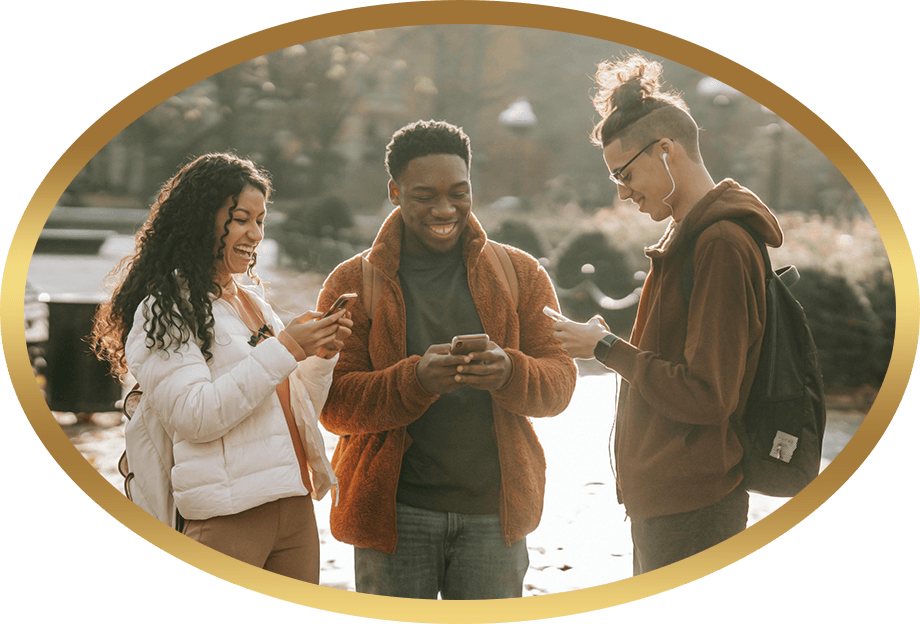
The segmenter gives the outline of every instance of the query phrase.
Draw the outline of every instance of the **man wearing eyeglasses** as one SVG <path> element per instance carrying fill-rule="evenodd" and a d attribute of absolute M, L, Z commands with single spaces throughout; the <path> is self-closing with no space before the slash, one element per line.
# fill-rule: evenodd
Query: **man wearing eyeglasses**
<path fill-rule="evenodd" d="M 741 415 L 750 390 L 762 342 L 765 313 L 765 266 L 757 242 L 740 225 L 723 219 L 742 219 L 768 246 L 779 247 L 784 237 L 775 217 L 753 192 L 728 179 L 715 183 L 703 163 L 698 144 L 699 129 L 678 93 L 663 92 L 659 84 L 661 65 L 635 55 L 620 61 L 601 64 L 595 77 L 598 87 L 593 103 L 603 119 L 595 126 L 592 139 L 600 147 L 621 199 L 632 201 L 655 222 L 670 220 L 661 241 L 645 250 L 652 264 L 642 292 L 632 333 L 628 341 L 613 334 L 599 315 L 582 324 L 559 318 L 554 324 L 555 335 L 572 358 L 594 358 L 621 375 L 623 381 L 617 408 L 615 444 L 618 498 L 630 516 L 636 575 L 691 556 L 744 530 L 747 521 L 748 495 L 742 485 L 742 450 L 731 423 Z M 693 287 L 688 297 L 680 290 L 684 262 L 693 262 Z"/>

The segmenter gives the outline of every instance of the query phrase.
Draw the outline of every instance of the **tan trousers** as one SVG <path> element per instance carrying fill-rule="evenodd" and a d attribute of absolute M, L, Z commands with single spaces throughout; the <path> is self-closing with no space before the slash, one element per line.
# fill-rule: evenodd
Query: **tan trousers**
<path fill-rule="evenodd" d="M 199 542 L 233 558 L 281 575 L 315 584 L 319 584 L 319 538 L 311 496 L 296 496 L 273 501 L 233 515 L 219 516 L 204 520 L 186 520 L 183 534 Z"/>

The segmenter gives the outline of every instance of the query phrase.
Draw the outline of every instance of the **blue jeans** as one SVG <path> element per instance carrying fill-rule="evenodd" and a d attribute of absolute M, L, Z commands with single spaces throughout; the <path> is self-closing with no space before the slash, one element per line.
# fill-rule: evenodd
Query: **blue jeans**
<path fill-rule="evenodd" d="M 739 485 L 721 500 L 714 504 L 697 510 L 652 518 L 631 520 L 631 531 L 634 550 L 633 565 L 634 576 L 659 568 L 691 556 L 719 543 L 743 531 L 747 523 L 749 496 L 743 486 Z"/>
<path fill-rule="evenodd" d="M 443 599 L 491 599 L 521 597 L 524 577 L 529 565 L 525 538 L 508 546 L 504 543 L 499 515 L 462 514 L 427 510 L 396 503 L 398 545 L 392 555 L 373 549 L 355 547 L 355 574 L 356 592 L 406 598 L 437 599 L 439 591 Z"/>

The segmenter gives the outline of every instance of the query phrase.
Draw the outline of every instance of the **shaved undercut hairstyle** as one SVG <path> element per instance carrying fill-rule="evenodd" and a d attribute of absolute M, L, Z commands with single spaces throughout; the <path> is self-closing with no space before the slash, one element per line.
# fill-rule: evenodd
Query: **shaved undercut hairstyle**
<path fill-rule="evenodd" d="M 598 67 L 595 78 L 597 88 L 592 98 L 595 108 L 601 116 L 601 121 L 596 124 L 591 135 L 592 143 L 604 148 L 615 140 L 620 140 L 624 148 L 638 148 L 658 139 L 669 138 L 683 146 L 690 158 L 697 162 L 701 162 L 699 151 L 699 129 L 691 115 L 688 107 L 678 92 L 663 90 L 660 80 L 662 69 L 660 62 L 651 61 L 640 55 L 634 54 L 620 60 L 603 62 Z"/>

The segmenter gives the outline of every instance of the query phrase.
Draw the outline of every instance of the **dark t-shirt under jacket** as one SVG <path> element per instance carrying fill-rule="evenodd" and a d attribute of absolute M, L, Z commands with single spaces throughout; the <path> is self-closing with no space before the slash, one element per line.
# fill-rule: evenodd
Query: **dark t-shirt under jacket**
<path fill-rule="evenodd" d="M 417 420 L 406 427 L 412 442 L 403 457 L 396 500 L 404 504 L 432 510 L 475 514 L 499 512 L 500 468 L 494 430 L 491 393 L 466 387 L 443 395 Z M 482 324 L 471 294 L 460 245 L 448 253 L 417 255 L 402 251 L 398 273 L 406 307 L 407 355 L 423 355 L 431 345 L 447 343 L 456 335 L 483 332 Z"/>

